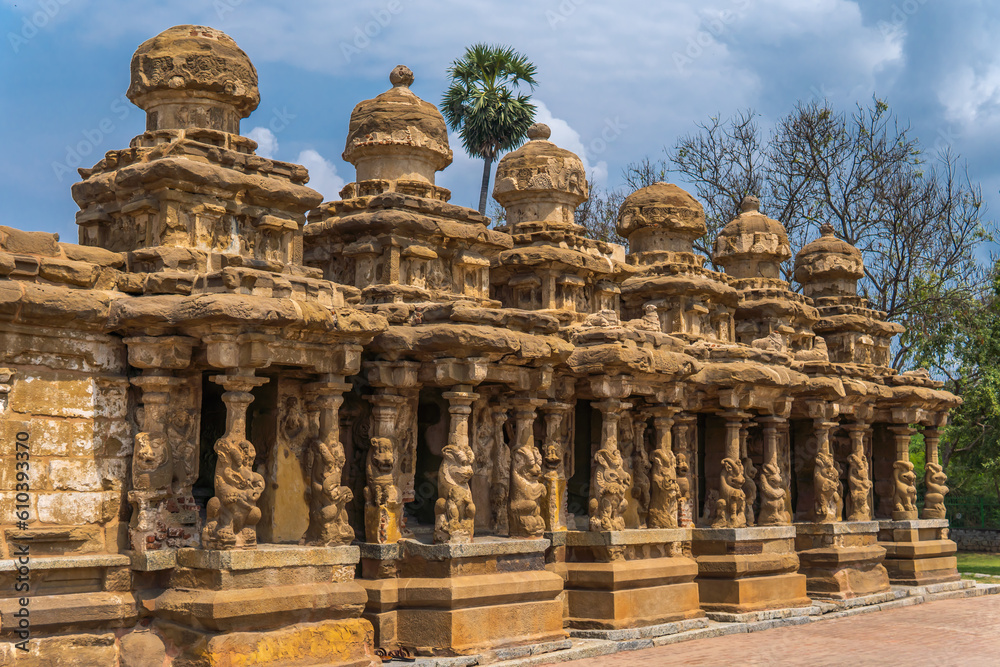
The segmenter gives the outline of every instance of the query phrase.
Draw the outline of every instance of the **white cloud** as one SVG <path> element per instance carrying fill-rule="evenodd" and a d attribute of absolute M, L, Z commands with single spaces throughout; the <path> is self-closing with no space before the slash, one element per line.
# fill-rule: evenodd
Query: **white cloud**
<path fill-rule="evenodd" d="M 600 135 L 595 137 L 588 142 L 589 149 L 584 143 L 579 132 L 572 128 L 568 121 L 554 116 L 544 102 L 536 99 L 537 110 L 536 121 L 548 125 L 551 131 L 550 141 L 560 147 L 575 153 L 580 157 L 584 164 L 588 176 L 593 178 L 601 188 L 606 185 L 608 173 L 607 162 L 603 160 L 592 162 L 593 156 L 602 154 L 608 149 L 608 145 L 620 136 L 620 129 L 614 129 L 614 120 L 607 124 Z"/>
<path fill-rule="evenodd" d="M 256 154 L 262 157 L 270 159 L 274 157 L 278 150 L 278 143 L 277 138 L 273 132 L 268 128 L 259 126 L 252 129 L 244 135 L 257 142 L 258 146 Z"/>
<path fill-rule="evenodd" d="M 300 152 L 295 162 L 304 166 L 308 169 L 310 175 L 309 186 L 323 194 L 325 201 L 340 199 L 340 191 L 346 183 L 344 179 L 338 175 L 335 165 L 324 158 L 315 149 L 307 149 Z"/>

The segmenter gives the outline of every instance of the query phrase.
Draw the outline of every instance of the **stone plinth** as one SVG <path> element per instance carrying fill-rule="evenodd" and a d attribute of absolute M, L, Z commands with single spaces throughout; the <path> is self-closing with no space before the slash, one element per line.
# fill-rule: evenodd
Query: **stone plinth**
<path fill-rule="evenodd" d="M 948 538 L 948 521 L 944 519 L 918 519 L 914 520 L 879 520 L 878 542 L 886 549 L 885 565 L 891 583 L 898 585 L 925 585 L 959 580 L 956 555 L 957 545 Z"/>
<path fill-rule="evenodd" d="M 120 554 L 95 554 L 40 557 L 28 557 L 30 592 L 30 628 L 33 637 L 72 632 L 91 632 L 132 626 L 139 618 L 139 607 L 133 591 L 128 557 Z M 15 584 L 24 581 L 23 574 L 19 574 L 18 558 L 0 559 L 0 583 L 3 587 L 0 596 L 0 639 L 17 641 L 18 618 L 13 615 L 20 612 L 19 596 Z"/>
<path fill-rule="evenodd" d="M 766 526 L 730 529 L 694 528 L 692 536 L 692 552 L 698 564 L 698 582 L 701 607 L 706 611 L 733 613 L 745 613 L 771 609 L 808 606 L 810 602 L 806 592 L 806 577 L 798 573 L 799 559 L 795 549 L 796 530 L 794 526 Z"/>
<path fill-rule="evenodd" d="M 188 660 L 217 664 L 287 665 L 292 664 L 376 665 L 371 625 L 360 617 L 366 600 L 365 590 L 354 580 L 355 567 L 361 556 L 357 546 L 319 547 L 265 544 L 254 549 L 236 550 L 179 549 L 176 553 L 176 567 L 169 575 L 169 589 L 150 602 L 159 632 Z"/>
<path fill-rule="evenodd" d="M 810 597 L 845 599 L 884 592 L 890 589 L 888 574 L 883 564 L 886 552 L 884 547 L 878 544 L 878 521 L 860 522 L 808 523 L 795 524 L 796 538 L 795 543 L 800 562 L 799 572 L 807 577 L 807 591 Z"/>
<path fill-rule="evenodd" d="M 571 629 L 612 630 L 655 625 L 704 616 L 699 606 L 698 585 L 694 582 L 699 569 L 690 555 L 691 528 L 675 529 L 640 529 L 620 531 L 569 531 L 565 534 L 566 560 L 558 569 L 565 576 L 567 623 Z"/>
<path fill-rule="evenodd" d="M 388 649 L 401 647 L 420 655 L 468 655 L 521 644 L 538 644 L 565 639 L 568 633 L 563 629 L 562 578 L 545 569 L 544 555 L 550 541 L 543 539 L 514 539 L 478 537 L 469 543 L 427 544 L 410 538 L 390 545 L 362 544 L 362 585 L 369 594 L 364 616 L 375 626 L 377 646 Z"/>

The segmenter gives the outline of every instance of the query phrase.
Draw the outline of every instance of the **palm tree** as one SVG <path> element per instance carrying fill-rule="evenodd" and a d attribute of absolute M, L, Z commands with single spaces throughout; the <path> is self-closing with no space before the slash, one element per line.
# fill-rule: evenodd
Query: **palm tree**
<path fill-rule="evenodd" d="M 528 129 L 533 122 L 536 108 L 530 101 L 530 95 L 519 93 L 519 88 L 525 84 L 534 90 L 536 67 L 527 58 L 510 47 L 480 43 L 467 48 L 465 54 L 447 69 L 452 83 L 443 96 L 442 110 L 450 128 L 460 133 L 465 151 L 470 155 L 485 160 L 478 212 L 485 214 L 487 197 L 492 165 L 500 153 L 514 149 L 523 143 Z"/>

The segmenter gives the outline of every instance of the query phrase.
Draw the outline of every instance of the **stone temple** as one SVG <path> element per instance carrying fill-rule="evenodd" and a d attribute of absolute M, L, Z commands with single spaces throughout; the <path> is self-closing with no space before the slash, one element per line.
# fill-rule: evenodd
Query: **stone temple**
<path fill-rule="evenodd" d="M 73 186 L 80 243 L 63 243 L 53 234 L 0 227 L 0 448 L 0 657 L 10 665 L 374 665 L 382 653 L 503 656 L 560 651 L 575 637 L 600 637 L 639 627 L 661 633 L 724 619 L 888 594 L 890 585 L 919 585 L 958 580 L 944 504 L 946 478 L 937 462 L 938 433 L 958 399 L 923 372 L 898 373 L 889 366 L 891 339 L 902 331 L 857 295 L 863 256 L 828 229 L 793 256 L 785 230 L 749 197 L 714 242 L 714 272 L 692 246 L 706 231 L 702 205 L 677 186 L 659 182 L 627 196 L 616 223 L 629 250 L 586 238 L 573 213 L 589 196 L 581 159 L 548 141 L 549 128 L 533 125 L 528 142 L 499 161 L 493 195 L 506 211 L 506 228 L 450 201 L 434 175 L 453 161 L 445 123 L 435 106 L 412 93 L 413 72 L 401 65 L 390 72 L 391 89 L 354 107 L 343 156 L 357 171 L 337 201 L 322 201 L 303 166 L 258 157 L 239 125 L 259 104 L 256 69 L 231 37 L 211 28 L 178 25 L 141 44 L 132 59 L 128 98 L 147 113 L 146 128 L 124 149 L 110 151 Z M 926 495 L 918 507 L 909 440 L 920 432 L 926 445 Z M 792 259 L 799 293 L 781 278 L 780 265 Z"/>

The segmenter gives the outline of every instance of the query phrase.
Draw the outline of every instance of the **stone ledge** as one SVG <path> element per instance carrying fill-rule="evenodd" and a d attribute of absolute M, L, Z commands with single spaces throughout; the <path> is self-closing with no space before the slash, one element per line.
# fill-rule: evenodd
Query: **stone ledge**
<path fill-rule="evenodd" d="M 692 541 L 714 541 L 737 542 L 760 540 L 785 539 L 793 539 L 796 535 L 796 528 L 793 524 L 785 526 L 765 526 L 738 528 L 692 528 Z"/>
<path fill-rule="evenodd" d="M 550 545 L 549 541 L 543 538 L 531 539 L 480 537 L 466 543 L 453 543 L 429 544 L 410 539 L 404 539 L 399 542 L 404 557 L 417 557 L 429 560 L 439 560 L 521 554 L 544 553 Z"/>
<path fill-rule="evenodd" d="M 708 627 L 709 621 L 705 618 L 692 619 L 635 628 L 611 629 L 606 630 L 600 629 L 569 629 L 570 637 L 577 638 L 603 639 L 617 641 L 652 638 L 675 634 L 682 632 Z"/>
<path fill-rule="evenodd" d="M 398 560 L 402 554 L 402 549 L 400 543 L 388 543 L 384 544 L 361 542 L 356 542 L 353 544 L 360 549 L 360 556 L 362 559 L 381 560 Z"/>
<path fill-rule="evenodd" d="M 924 519 L 902 520 L 889 520 L 881 519 L 877 522 L 880 530 L 895 529 L 915 529 L 946 528 L 950 527 L 948 519 Z"/>
<path fill-rule="evenodd" d="M 28 565 L 31 570 L 87 568 L 102 567 L 121 567 L 130 565 L 129 556 L 122 554 L 86 554 L 84 555 L 47 556 L 31 556 Z M 0 572 L 7 571 L 16 571 L 19 566 L 16 555 L 5 559 L 0 560 Z"/>
<path fill-rule="evenodd" d="M 215 550 L 193 549 L 178 549 L 176 556 L 178 566 L 198 569 L 219 570 L 249 570 L 280 567 L 354 565 L 360 561 L 360 550 L 355 546 L 317 547 L 290 545 L 264 544 L 252 549 Z"/>
<path fill-rule="evenodd" d="M 167 549 L 163 550 L 159 550 L 140 552 L 132 551 L 126 552 L 130 559 L 130 565 L 132 570 L 139 571 L 161 571 L 175 568 L 177 565 L 177 555 L 175 549 Z"/>
<path fill-rule="evenodd" d="M 880 522 L 874 521 L 868 521 L 866 522 L 843 522 L 821 523 L 796 523 L 794 526 L 798 534 L 813 535 L 831 535 L 854 534 L 876 534 L 880 528 Z"/>
<path fill-rule="evenodd" d="M 806 607 L 795 607 L 766 610 L 744 613 L 732 613 L 707 611 L 706 615 L 710 620 L 721 623 L 757 623 L 776 620 L 818 615 L 822 613 L 820 606 L 810 606 Z"/>
<path fill-rule="evenodd" d="M 662 544 L 688 541 L 692 539 L 692 528 L 679 528 L 677 529 L 637 529 L 618 531 L 569 531 L 566 536 L 566 546 L 609 546 Z"/>

